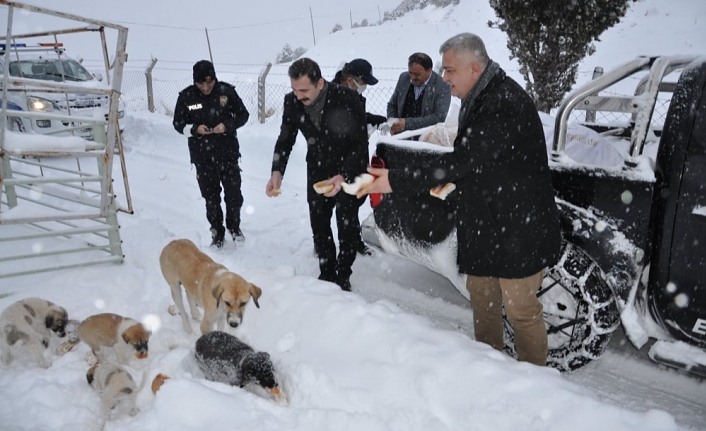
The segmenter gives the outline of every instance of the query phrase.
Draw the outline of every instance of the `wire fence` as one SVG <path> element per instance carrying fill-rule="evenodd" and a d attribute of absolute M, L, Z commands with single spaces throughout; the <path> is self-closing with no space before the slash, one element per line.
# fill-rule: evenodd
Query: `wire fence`
<path fill-rule="evenodd" d="M 155 112 L 170 116 L 173 112 L 179 92 L 193 83 L 191 76 L 191 65 L 184 62 L 166 62 L 176 64 L 171 67 L 156 68 L 152 81 Z M 257 113 L 259 105 L 258 78 L 264 65 L 240 64 L 217 64 L 219 79 L 234 85 L 250 114 L 250 125 L 259 122 Z M 264 110 L 267 122 L 280 120 L 282 112 L 284 96 L 291 91 L 286 69 L 289 65 L 273 65 L 267 76 L 264 87 Z M 124 70 L 122 88 L 122 99 L 129 111 L 148 110 L 147 78 L 144 70 Z M 366 111 L 379 115 L 386 115 L 388 102 L 394 91 L 396 80 L 388 79 L 381 79 L 377 86 L 369 86 L 365 92 L 366 102 Z M 654 109 L 652 124 L 658 127 L 663 125 L 670 102 L 671 94 L 661 94 Z M 598 111 L 596 115 L 595 123 L 604 124 L 625 124 L 631 121 L 630 114 Z M 333 66 L 321 66 L 322 72 L 327 79 L 334 76 L 339 67 Z M 167 79 L 158 77 L 168 71 L 177 72 L 185 77 L 176 79 Z M 585 111 L 572 111 L 572 121 L 585 121 Z M 627 95 L 631 92 L 626 90 L 622 92 L 606 91 L 606 94 L 617 96 Z M 637 85 L 638 78 L 632 78 Z M 386 70 L 376 66 L 376 70 Z M 581 72 L 587 74 L 593 72 Z"/>

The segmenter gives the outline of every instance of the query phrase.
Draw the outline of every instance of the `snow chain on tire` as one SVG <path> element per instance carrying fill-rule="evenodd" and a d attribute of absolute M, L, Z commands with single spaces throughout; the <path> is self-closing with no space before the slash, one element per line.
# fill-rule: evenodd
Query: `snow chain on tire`
<path fill-rule="evenodd" d="M 545 276 L 540 290 L 537 295 L 543 305 L 543 312 L 548 334 L 548 344 L 549 348 L 547 365 L 562 371 L 573 371 L 600 357 L 605 351 L 614 331 L 621 322 L 615 298 L 611 290 L 602 278 L 600 268 L 582 251 L 567 241 L 563 241 L 561 256 L 558 263 L 545 271 Z M 517 357 L 514 344 L 514 330 L 505 317 L 504 321 L 505 351 L 513 357 Z"/>

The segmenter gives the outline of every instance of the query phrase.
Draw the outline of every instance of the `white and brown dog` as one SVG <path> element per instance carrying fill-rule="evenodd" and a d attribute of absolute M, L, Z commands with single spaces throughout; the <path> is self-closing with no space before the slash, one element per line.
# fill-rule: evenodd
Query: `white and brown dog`
<path fill-rule="evenodd" d="M 48 368 L 50 364 L 44 356 L 44 351 L 49 345 L 52 331 L 59 337 L 64 337 L 68 318 L 65 309 L 49 301 L 38 298 L 27 298 L 10 305 L 0 314 L 0 351 L 2 363 L 6 365 L 10 364 L 12 359 L 11 348 L 24 348 L 34 353 L 40 365 L 44 368 Z"/>
<path fill-rule="evenodd" d="M 242 321 L 245 308 L 251 298 L 259 309 L 258 300 L 262 293 L 261 289 L 238 275 L 227 270 L 224 266 L 213 261 L 210 257 L 203 253 L 188 239 L 179 239 L 171 242 L 164 248 L 160 256 L 160 266 L 165 279 L 170 287 L 173 300 L 181 315 L 184 329 L 190 335 L 192 330 L 185 310 L 180 286 L 183 286 L 193 319 L 197 321 L 202 319 L 198 306 L 204 308 L 204 315 L 200 327 L 202 335 L 211 332 L 215 323 L 222 332 L 226 321 L 230 327 L 236 328 Z"/>
<path fill-rule="evenodd" d="M 127 364 L 131 353 L 138 359 L 148 358 L 148 345 L 150 334 L 141 323 L 133 319 L 110 313 L 104 313 L 87 317 L 78 327 L 78 338 L 89 346 L 99 362 L 106 362 L 105 349 L 112 348 L 119 363 Z"/>
<path fill-rule="evenodd" d="M 142 381 L 138 389 L 133 378 L 129 372 L 122 367 L 111 363 L 106 363 L 98 362 L 89 369 L 86 376 L 88 382 L 99 394 L 101 398 L 105 418 L 109 419 L 117 415 L 121 409 L 116 409 L 119 405 L 127 403 L 128 413 L 132 416 L 137 415 L 136 401 L 136 397 L 143 387 L 146 380 L 146 373 L 143 371 Z"/>

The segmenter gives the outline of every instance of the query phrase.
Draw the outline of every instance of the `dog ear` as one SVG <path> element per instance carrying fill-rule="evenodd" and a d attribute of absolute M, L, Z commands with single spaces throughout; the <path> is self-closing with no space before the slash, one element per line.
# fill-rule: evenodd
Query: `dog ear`
<path fill-rule="evenodd" d="M 45 324 L 48 329 L 51 329 L 54 324 L 54 317 L 50 314 L 48 314 L 45 319 Z"/>
<path fill-rule="evenodd" d="M 122 338 L 126 344 L 128 344 L 130 343 L 128 335 L 128 331 L 126 330 L 121 334 Z"/>
<path fill-rule="evenodd" d="M 220 304 L 221 298 L 224 292 L 224 289 L 221 284 L 218 284 L 213 290 L 213 296 L 217 299 L 217 303 L 216 308 L 220 308 Z"/>
<path fill-rule="evenodd" d="M 257 308 L 260 308 L 258 301 L 262 293 L 262 290 L 257 286 L 251 283 L 250 282 L 250 287 L 249 291 Z"/>

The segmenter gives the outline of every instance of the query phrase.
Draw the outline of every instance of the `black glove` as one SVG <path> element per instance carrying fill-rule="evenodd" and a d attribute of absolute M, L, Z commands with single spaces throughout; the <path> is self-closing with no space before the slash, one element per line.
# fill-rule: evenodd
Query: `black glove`
<path fill-rule="evenodd" d="M 374 126 L 377 126 L 387 121 L 387 119 L 385 116 L 377 115 L 369 113 L 366 113 L 366 122 Z"/>

